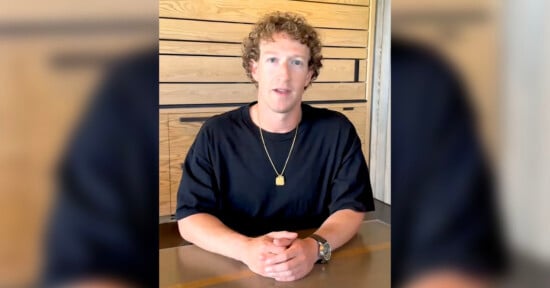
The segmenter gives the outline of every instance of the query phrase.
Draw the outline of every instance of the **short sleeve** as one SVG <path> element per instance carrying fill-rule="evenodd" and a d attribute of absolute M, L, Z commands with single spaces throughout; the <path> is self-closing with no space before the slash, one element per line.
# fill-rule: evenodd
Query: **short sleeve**
<path fill-rule="evenodd" d="M 199 213 L 207 213 L 217 216 L 218 189 L 216 183 L 216 179 L 209 151 L 211 148 L 211 142 L 208 136 L 208 120 L 201 129 L 189 151 L 182 166 L 183 173 L 177 195 L 177 201 L 176 218 L 179 220 L 191 215 Z"/>
<path fill-rule="evenodd" d="M 329 206 L 329 210 L 331 214 L 339 210 L 346 209 L 350 209 L 361 212 L 365 212 L 374 210 L 374 204 L 372 190 L 368 170 L 362 150 L 360 140 L 352 124 L 348 121 L 346 121 L 348 125 L 344 128 L 347 132 L 344 137 L 343 154 L 341 162 L 332 181 L 331 194 L 331 202 Z"/>

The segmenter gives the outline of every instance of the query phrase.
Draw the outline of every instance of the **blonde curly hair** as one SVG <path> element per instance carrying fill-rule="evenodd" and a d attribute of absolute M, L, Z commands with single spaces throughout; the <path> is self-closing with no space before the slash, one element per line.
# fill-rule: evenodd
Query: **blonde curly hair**
<path fill-rule="evenodd" d="M 293 13 L 277 11 L 264 16 L 254 25 L 252 30 L 244 40 L 242 46 L 242 65 L 245 70 L 248 77 L 257 85 L 256 81 L 253 79 L 251 69 L 250 60 L 259 61 L 260 51 L 259 45 L 261 40 L 272 39 L 273 35 L 282 32 L 286 33 L 292 38 L 307 46 L 310 51 L 310 58 L 308 64 L 308 68 L 313 72 L 311 81 L 305 89 L 310 86 L 313 81 L 318 77 L 320 68 L 322 67 L 321 61 L 323 57 L 321 53 L 322 45 L 317 31 L 310 25 L 306 21 L 302 16 Z"/>

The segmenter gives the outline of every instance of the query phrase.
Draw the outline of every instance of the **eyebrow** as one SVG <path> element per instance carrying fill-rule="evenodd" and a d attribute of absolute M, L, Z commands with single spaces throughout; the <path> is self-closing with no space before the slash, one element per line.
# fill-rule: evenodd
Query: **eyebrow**
<path fill-rule="evenodd" d="M 266 51 L 260 54 L 270 56 L 276 56 L 280 53 L 272 51 L 271 51 Z M 301 58 L 306 59 L 307 57 L 308 56 L 297 54 L 293 54 L 295 55 L 291 55 L 290 58 Z"/>

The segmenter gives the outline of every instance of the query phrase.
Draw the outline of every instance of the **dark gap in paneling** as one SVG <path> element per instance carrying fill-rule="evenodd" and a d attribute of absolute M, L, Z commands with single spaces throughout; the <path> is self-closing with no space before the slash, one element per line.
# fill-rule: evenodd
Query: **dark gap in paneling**
<path fill-rule="evenodd" d="M 236 103 L 221 103 L 187 104 L 167 104 L 159 105 L 159 108 L 164 109 L 187 108 L 198 108 L 221 107 L 228 107 L 248 105 L 251 102 L 238 102 Z M 351 104 L 356 103 L 358 104 L 362 103 L 366 103 L 368 101 L 363 99 L 364 100 L 330 100 L 308 101 L 303 101 L 303 103 L 310 104 Z M 199 118 L 201 117 L 196 117 Z"/>
<path fill-rule="evenodd" d="M 180 117 L 179 120 L 181 123 L 192 122 L 200 122 L 208 120 L 208 119 L 212 117 Z"/>

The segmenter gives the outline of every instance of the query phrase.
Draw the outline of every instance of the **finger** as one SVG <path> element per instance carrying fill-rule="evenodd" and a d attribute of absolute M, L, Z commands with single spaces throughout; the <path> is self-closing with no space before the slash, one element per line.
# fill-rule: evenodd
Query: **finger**
<path fill-rule="evenodd" d="M 294 239 L 298 237 L 298 234 L 294 232 L 284 231 L 274 231 L 276 232 L 271 232 L 267 234 L 266 235 L 272 238 L 281 238 Z"/>
<path fill-rule="evenodd" d="M 276 279 L 281 279 L 291 277 L 293 276 L 293 271 L 287 270 L 289 271 L 277 272 L 272 272 L 268 273 L 269 277 Z"/>
<path fill-rule="evenodd" d="M 295 270 L 302 264 L 305 264 L 297 260 L 297 258 L 293 258 L 289 260 L 281 263 L 270 265 L 265 267 L 265 271 L 269 273 L 276 273 Z"/>
<path fill-rule="evenodd" d="M 287 249 L 287 250 L 283 252 L 278 254 L 274 254 L 270 255 L 264 259 L 264 263 L 267 265 L 273 265 L 281 263 L 283 263 L 290 260 L 296 256 L 294 251 L 289 249 Z"/>
<path fill-rule="evenodd" d="M 288 248 L 285 246 L 276 246 L 273 242 L 269 241 L 262 246 L 261 251 L 262 253 L 267 255 L 272 254 L 279 254 L 284 252 Z"/>
<path fill-rule="evenodd" d="M 287 247 L 292 244 L 295 239 L 281 238 L 277 238 L 273 239 L 273 244 L 280 247 Z"/>

